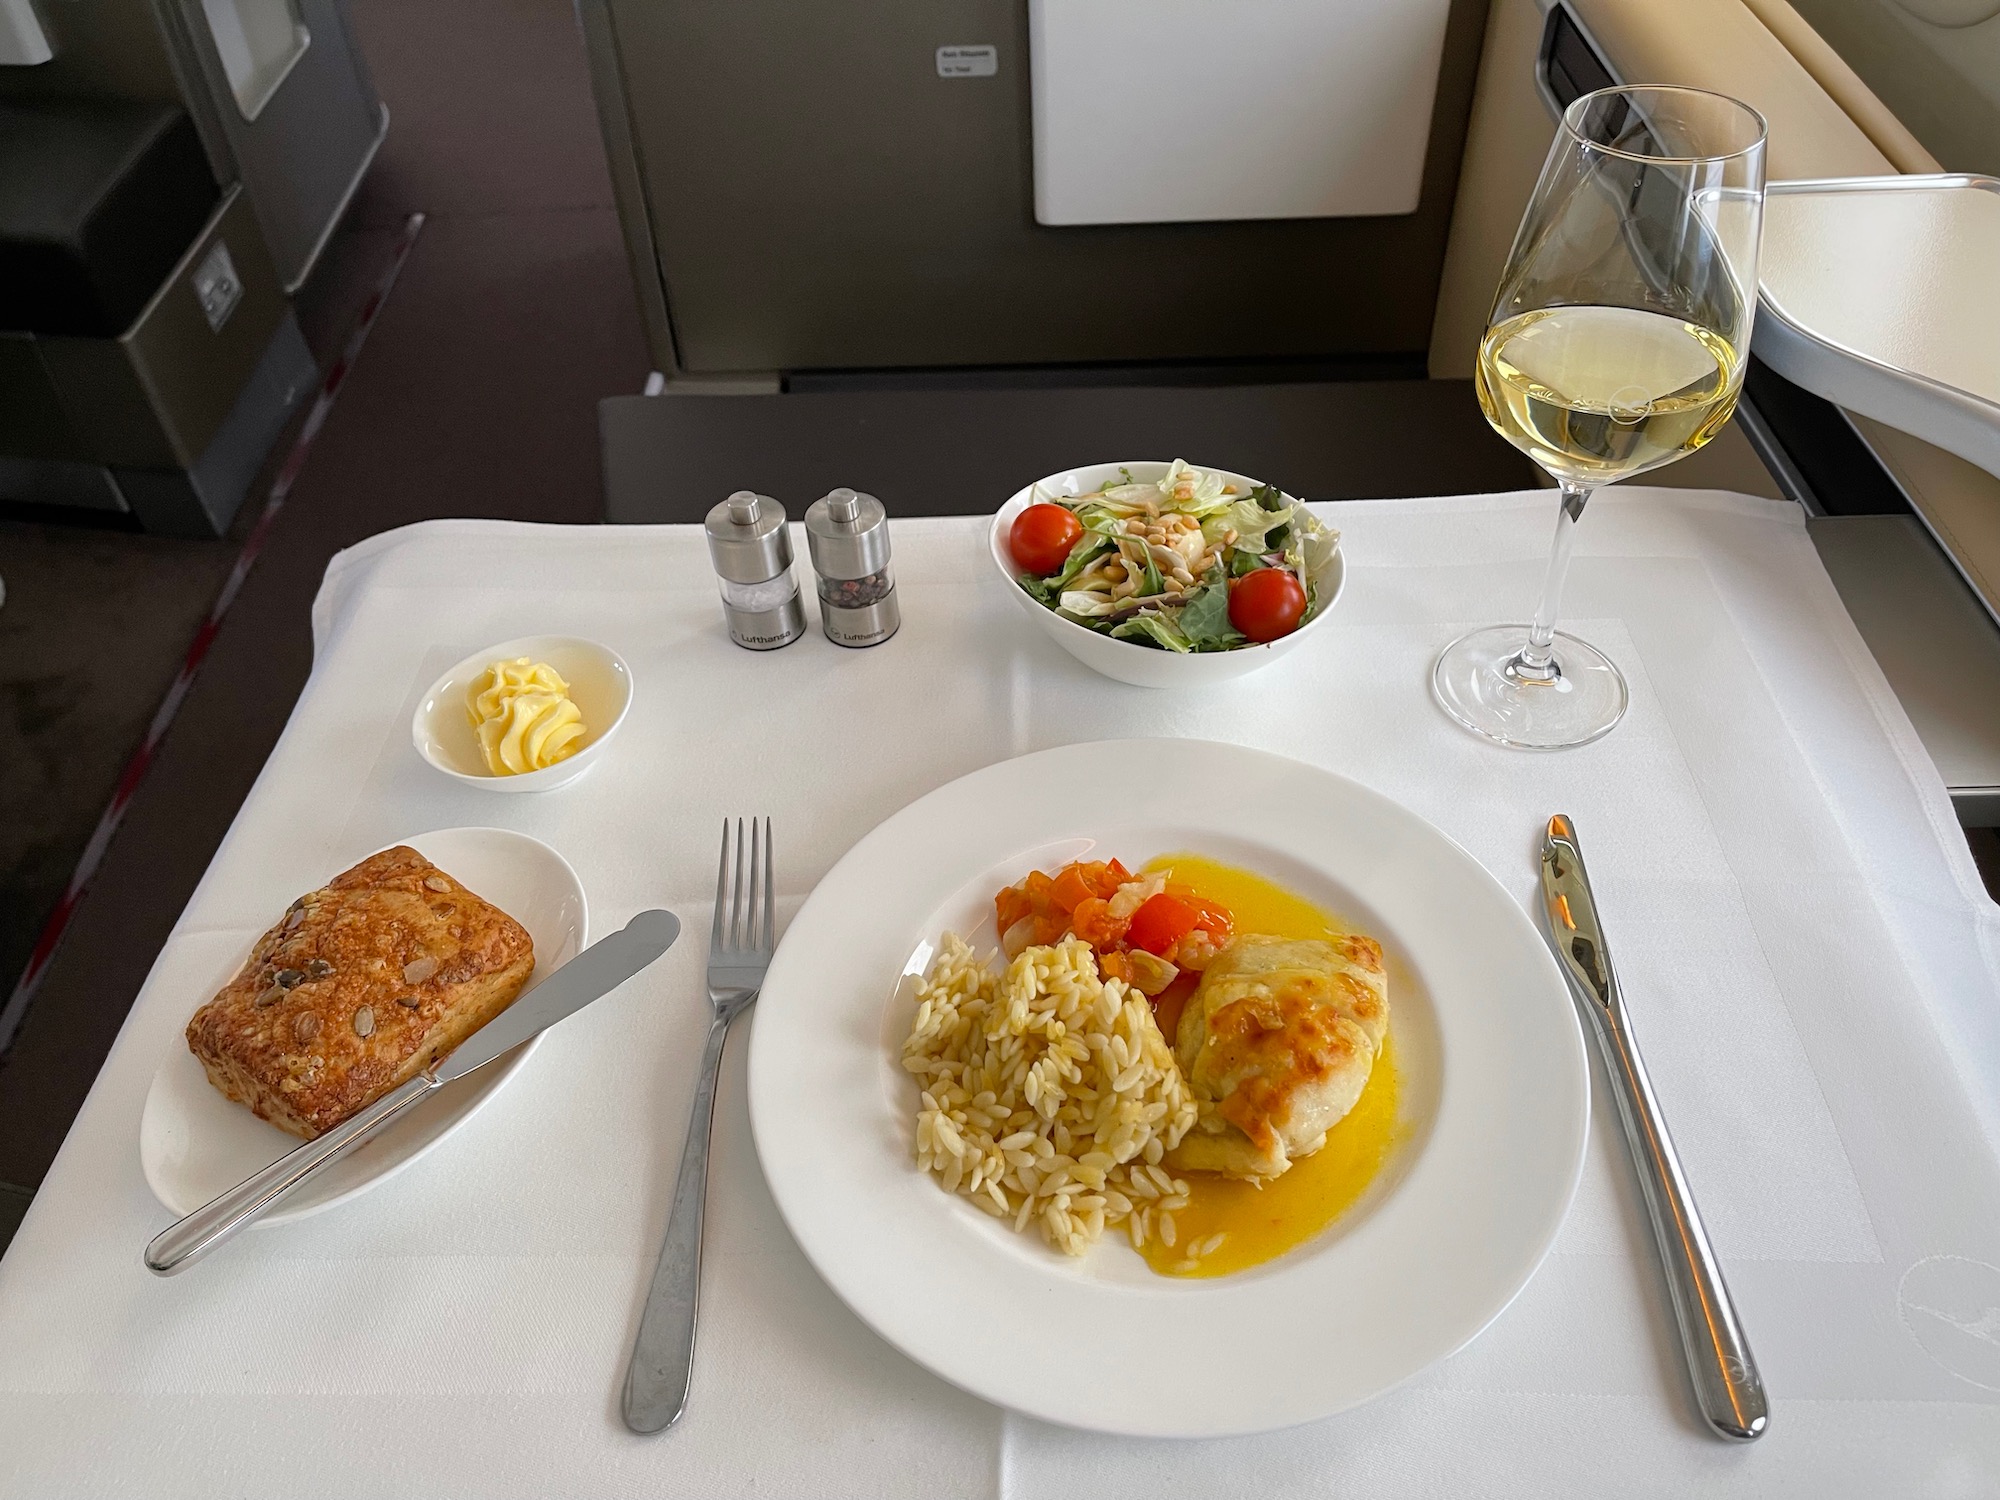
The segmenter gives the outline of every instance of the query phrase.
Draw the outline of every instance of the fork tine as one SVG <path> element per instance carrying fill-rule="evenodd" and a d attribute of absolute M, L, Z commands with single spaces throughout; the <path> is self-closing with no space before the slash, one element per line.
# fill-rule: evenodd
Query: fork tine
<path fill-rule="evenodd" d="M 733 888 L 728 949 L 733 952 L 742 950 L 741 938 L 744 914 L 744 898 L 745 856 L 743 819 L 737 818 L 736 823 L 735 857 L 733 872 Z"/>
<path fill-rule="evenodd" d="M 756 952 L 756 919 L 758 915 L 758 889 L 755 882 L 759 871 L 764 865 L 764 831 L 756 825 L 756 817 L 750 820 L 750 879 L 748 883 L 748 897 L 744 906 L 744 952 Z"/>
<path fill-rule="evenodd" d="M 774 859 L 772 840 L 771 822 L 768 816 L 764 819 L 764 870 L 765 876 L 764 899 L 764 933 L 760 951 L 767 955 L 774 951 L 774 925 L 775 909 L 773 879 Z"/>
<path fill-rule="evenodd" d="M 729 820 L 725 817 L 722 827 L 722 835 L 710 946 L 711 952 L 721 947 L 724 933 L 724 915 L 726 892 L 726 878 L 730 868 L 730 853 Z"/>

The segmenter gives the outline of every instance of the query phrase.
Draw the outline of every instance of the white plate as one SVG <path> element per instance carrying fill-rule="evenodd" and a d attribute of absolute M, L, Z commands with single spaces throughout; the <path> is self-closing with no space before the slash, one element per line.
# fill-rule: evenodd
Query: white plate
<path fill-rule="evenodd" d="M 840 1296 L 887 1340 L 955 1385 L 1005 1406 L 1072 1427 L 1146 1436 L 1219 1436 L 1273 1429 L 1329 1415 L 1381 1393 L 1465 1345 L 1508 1305 L 1543 1259 L 1579 1178 L 1588 1121 L 1587 1072 L 1578 1020 L 1554 961 L 1522 910 L 1473 858 L 1413 812 L 1352 781 L 1275 755 L 1195 740 L 1076 744 L 993 765 L 924 796 L 871 832 L 831 870 L 790 925 L 760 995 L 749 1062 L 750 1108 L 757 1147 L 778 1206 L 808 1257 Z M 1321 1236 L 1277 1260 L 1226 1279 L 1158 1278 L 1123 1241 L 1106 1240 L 1074 1263 L 943 1192 L 912 1163 L 916 1090 L 897 1062 L 912 1012 L 894 992 L 907 961 L 949 925 L 991 948 L 992 895 L 999 885 L 1086 853 L 1136 862 L 1182 849 L 1255 869 L 1379 937 L 1387 955 L 1405 1132 L 1371 1192 Z M 1168 809 L 1160 788 L 1199 787 Z"/>
<path fill-rule="evenodd" d="M 618 653 L 601 643 L 567 636 L 530 636 L 499 643 L 466 657 L 440 676 L 427 690 L 412 718 L 412 741 L 420 756 L 436 769 L 461 782 L 498 793 L 519 794 L 553 790 L 577 780 L 593 766 L 622 723 L 632 702 L 634 686 L 630 668 Z M 550 665 L 569 684 L 570 696 L 582 716 L 585 732 L 576 750 L 565 759 L 542 769 L 510 776 L 490 773 L 465 704 L 469 687 L 496 661 L 523 658 Z"/>
<path fill-rule="evenodd" d="M 1019 584 L 1008 541 L 1014 521 L 1029 504 L 1055 496 L 1071 498 L 1093 492 L 1126 476 L 1139 481 L 1158 480 L 1170 468 L 1167 462 L 1133 460 L 1080 467 L 1050 475 L 1015 493 L 999 508 L 989 529 L 989 553 L 1008 593 L 1051 639 L 1091 669 L 1121 682 L 1152 688 L 1200 687 L 1238 678 L 1265 667 L 1301 645 L 1328 618 L 1345 585 L 1345 546 L 1337 548 L 1313 576 L 1319 607 L 1311 619 L 1290 634 L 1268 643 L 1241 646 L 1231 650 L 1182 654 L 1114 638 L 1067 619 L 1037 602 Z M 1246 495 L 1263 481 L 1226 471 L 1209 469 Z"/>
<path fill-rule="evenodd" d="M 140 1151 L 147 1182 L 167 1209 L 185 1216 L 301 1143 L 215 1090 L 178 1030 L 154 1077 L 141 1118 Z M 521 923 L 533 940 L 537 962 L 531 985 L 576 955 L 589 942 L 586 898 L 577 874 L 560 854 L 539 840 L 500 828 L 461 828 L 429 832 L 401 840 Z M 491 1064 L 437 1090 L 385 1131 L 321 1173 L 258 1222 L 265 1225 L 298 1219 L 345 1201 L 413 1163 L 471 1118 L 527 1059 L 541 1038 L 535 1037 Z M 239 955 L 201 991 L 184 996 L 189 1017 L 233 976 L 243 958 Z M 282 910 L 243 913 L 260 935 Z M 245 957 L 255 937 L 245 941 Z"/>

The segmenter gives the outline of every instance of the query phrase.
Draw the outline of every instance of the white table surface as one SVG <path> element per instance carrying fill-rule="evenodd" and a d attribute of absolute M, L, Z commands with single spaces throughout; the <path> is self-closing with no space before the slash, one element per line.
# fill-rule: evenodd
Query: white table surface
<path fill-rule="evenodd" d="M 1450 726 L 1426 696 L 1428 662 L 1462 628 L 1523 614 L 1537 587 L 1554 506 L 1549 493 L 1328 506 L 1349 547 L 1349 590 L 1321 639 L 1262 674 L 1196 694 L 1145 692 L 1091 676 L 1014 613 L 967 519 L 895 522 L 903 632 L 884 647 L 848 653 L 818 637 L 757 657 L 727 644 L 699 531 L 440 522 L 386 535 L 336 559 L 315 610 L 319 658 L 289 727 L 163 953 L 0 1270 L 0 1495 L 1132 1496 L 2000 1495 L 2000 932 L 1934 771 L 1827 583 L 1794 506 L 1718 494 L 1636 489 L 1599 496 L 1581 528 L 1565 623 L 1612 652 L 1634 687 L 1629 720 L 1599 745 L 1548 757 L 1499 751 Z M 1770 1435 L 1747 1448 L 1709 1440 L 1693 1415 L 1641 1211 L 1608 1109 L 1598 1108 L 1582 1186 L 1552 1255 L 1514 1305 L 1468 1349 L 1362 1410 L 1272 1436 L 1203 1444 L 1111 1440 L 1018 1419 L 948 1387 L 872 1336 L 809 1270 L 774 1210 L 748 1138 L 741 1031 L 729 1048 L 715 1133 L 702 1330 L 690 1415 L 666 1436 L 635 1438 L 618 1423 L 616 1393 L 666 1213 L 707 1005 L 698 985 L 720 818 L 765 811 L 775 819 L 785 913 L 867 828 L 921 792 L 997 758 L 1078 739 L 1154 734 L 1238 740 L 1355 775 L 1433 819 L 1530 903 L 1538 825 L 1558 809 L 1576 817 L 1653 1075 L 1773 1397 Z M 581 872 L 597 932 L 663 903 L 697 934 L 645 975 L 565 1024 L 472 1125 L 403 1175 L 332 1213 L 251 1233 L 176 1280 L 149 1277 L 139 1251 L 167 1220 L 138 1169 L 139 1110 L 161 1054 L 283 903 L 375 848 L 421 829 L 486 822 L 551 841 Z M 537 630 L 594 635 L 633 665 L 638 700 L 601 767 L 546 797 L 500 798 L 445 781 L 411 750 L 408 717 L 434 673 L 484 644 Z"/>

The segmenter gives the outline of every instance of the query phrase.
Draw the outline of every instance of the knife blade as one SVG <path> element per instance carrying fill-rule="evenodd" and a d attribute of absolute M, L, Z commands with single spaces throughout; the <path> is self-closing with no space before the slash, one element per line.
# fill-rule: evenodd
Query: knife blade
<path fill-rule="evenodd" d="M 1698 1407 L 1713 1432 L 1727 1439 L 1746 1442 L 1762 1435 L 1769 1421 L 1766 1392 L 1637 1049 L 1573 822 L 1559 813 L 1548 821 L 1541 856 L 1541 878 L 1549 938 L 1576 1001 L 1592 1022 L 1654 1233 Z"/>
<path fill-rule="evenodd" d="M 486 1064 L 613 989 L 665 953 L 678 938 L 681 923 L 672 913 L 657 909 L 638 913 L 625 927 L 585 949 L 471 1035 L 431 1069 L 438 1085 L 449 1082 Z"/>
<path fill-rule="evenodd" d="M 667 951 L 680 934 L 679 918 L 663 910 L 639 912 L 625 927 L 579 953 L 433 1065 L 320 1136 L 306 1142 L 162 1232 L 148 1246 L 144 1257 L 147 1268 L 162 1276 L 179 1272 L 240 1231 L 329 1164 L 375 1135 L 431 1091 L 486 1064 L 622 984 Z"/>

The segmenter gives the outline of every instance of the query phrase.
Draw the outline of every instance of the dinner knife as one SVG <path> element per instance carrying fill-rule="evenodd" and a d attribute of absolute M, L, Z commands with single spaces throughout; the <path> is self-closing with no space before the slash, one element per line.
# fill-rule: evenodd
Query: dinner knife
<path fill-rule="evenodd" d="M 247 1226 L 322 1169 L 380 1131 L 433 1090 L 483 1066 L 619 986 L 665 953 L 679 936 L 680 920 L 663 909 L 640 912 L 621 930 L 588 947 L 477 1030 L 442 1060 L 322 1135 L 300 1145 L 253 1176 L 172 1225 L 149 1244 L 144 1256 L 147 1268 L 162 1276 L 178 1273 Z"/>
<path fill-rule="evenodd" d="M 1591 1019 L 1652 1225 L 1699 1408 L 1708 1425 L 1722 1438 L 1745 1442 L 1761 1436 L 1768 1422 L 1766 1392 L 1654 1096 L 1634 1038 L 1573 824 L 1560 813 L 1549 819 L 1541 856 L 1542 888 L 1550 938 L 1577 1002 Z"/>

